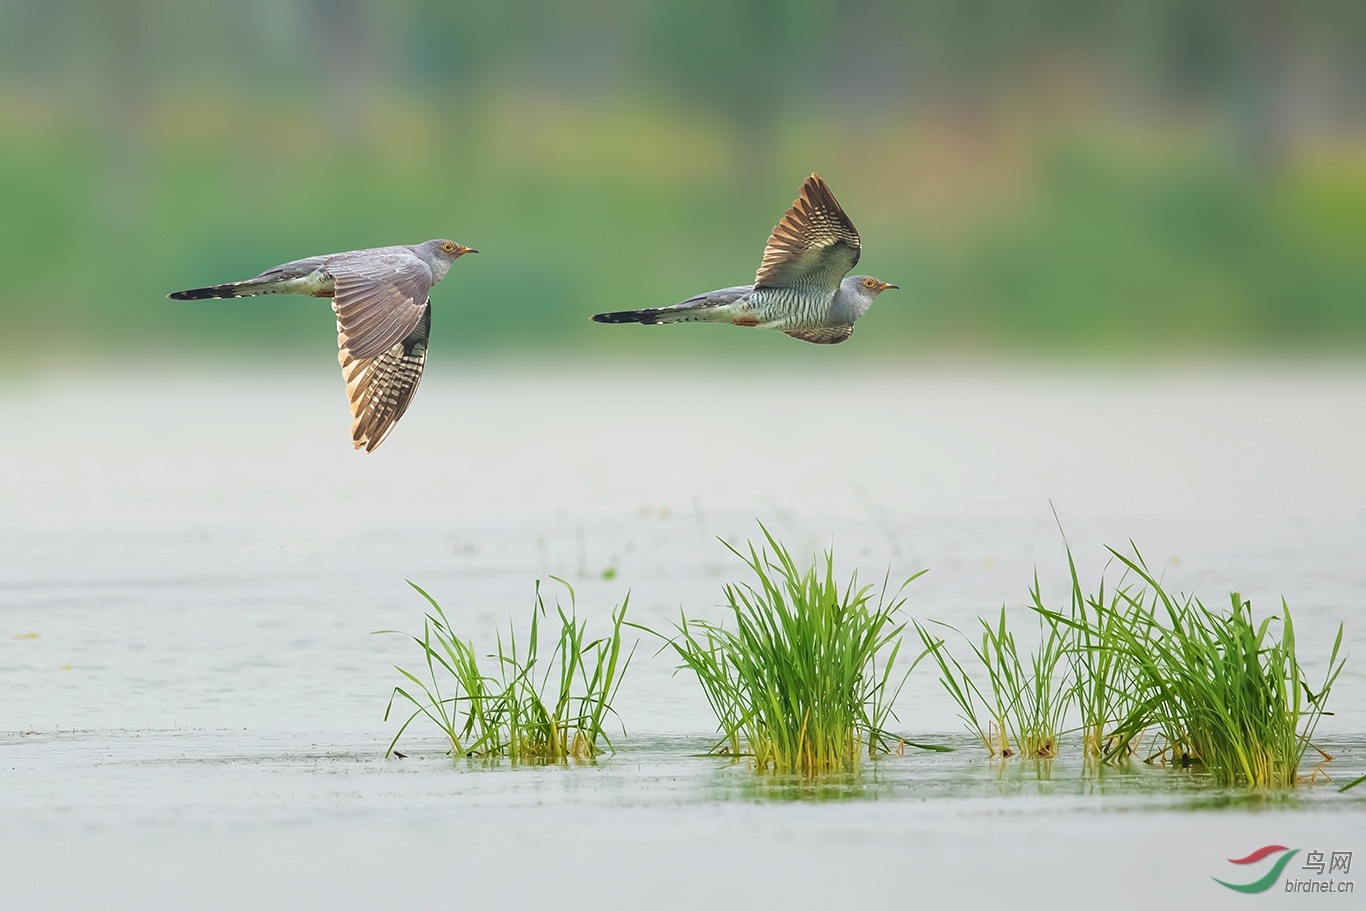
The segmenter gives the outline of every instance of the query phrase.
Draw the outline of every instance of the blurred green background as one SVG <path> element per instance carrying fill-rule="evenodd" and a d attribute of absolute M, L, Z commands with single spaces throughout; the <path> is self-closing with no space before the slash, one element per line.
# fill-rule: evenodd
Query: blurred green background
<path fill-rule="evenodd" d="M 1163 356 L 1181 352 L 1366 351 L 1366 3 L 1268 0 L 853 0 L 692 0 L 506 0 L 498 2 L 315 0 L 0 0 L 0 346 L 10 363 L 94 358 L 144 364 L 167 358 L 263 356 L 336 344 L 326 303 L 296 298 L 185 304 L 164 299 L 169 290 L 241 278 L 298 256 L 446 236 L 478 248 L 435 292 L 434 347 L 497 355 L 638 357 L 792 353 L 801 347 L 778 335 L 689 326 L 655 331 L 590 324 L 595 311 L 668 304 L 694 293 L 751 280 L 769 230 L 813 169 L 828 180 L 864 236 L 863 270 L 896 284 L 835 357 L 916 358 L 945 352 Z"/>

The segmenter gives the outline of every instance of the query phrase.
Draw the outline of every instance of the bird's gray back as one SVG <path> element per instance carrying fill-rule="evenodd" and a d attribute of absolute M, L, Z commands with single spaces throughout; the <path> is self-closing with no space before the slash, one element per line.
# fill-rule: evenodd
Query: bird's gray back
<path fill-rule="evenodd" d="M 743 285 L 710 291 L 690 298 L 674 306 L 681 308 L 690 307 L 704 307 L 717 306 L 737 302 L 751 294 L 754 289 L 752 285 Z"/>
<path fill-rule="evenodd" d="M 264 271 L 250 281 L 283 280 L 303 278 L 321 270 L 325 271 L 327 256 L 313 256 L 285 263 Z"/>
<path fill-rule="evenodd" d="M 361 268 L 372 265 L 381 268 L 386 264 L 398 265 L 420 258 L 411 247 L 403 246 L 384 247 L 311 256 L 281 264 L 259 274 L 254 280 L 284 280 L 309 276 L 321 270 L 330 276 L 335 274 L 334 269 Z"/>
<path fill-rule="evenodd" d="M 415 261 L 421 262 L 430 269 L 430 265 L 409 246 L 387 246 L 332 254 L 321 258 L 329 269 L 350 269 L 361 271 L 383 270 L 386 265 L 393 267 L 405 266 Z"/>

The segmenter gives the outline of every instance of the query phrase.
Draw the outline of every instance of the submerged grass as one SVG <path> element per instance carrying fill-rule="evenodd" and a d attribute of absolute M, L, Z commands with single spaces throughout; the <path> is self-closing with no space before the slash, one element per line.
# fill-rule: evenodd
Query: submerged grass
<path fill-rule="evenodd" d="M 635 649 L 623 656 L 621 637 L 629 598 L 613 611 L 611 636 L 587 641 L 586 622 L 576 618 L 574 590 L 565 580 L 554 579 L 568 590 L 569 612 L 555 601 L 559 630 L 548 658 L 542 661 L 541 620 L 549 615 L 538 581 L 528 633 L 519 641 L 516 627 L 510 623 L 506 641 L 499 633 L 496 652 L 487 656 L 495 662 L 496 674 L 484 673 L 471 642 L 459 638 L 439 604 L 419 586 L 409 583 L 429 604 L 422 635 L 412 637 L 423 650 L 425 676 L 396 667 L 412 686 L 395 686 L 385 713 L 386 721 L 399 698 L 414 708 L 389 745 L 388 755 L 411 724 L 421 716 L 435 723 L 449 740 L 453 756 L 507 758 L 515 762 L 550 763 L 590 759 L 614 748 L 606 729 L 612 703 Z"/>
<path fill-rule="evenodd" d="M 891 678 L 904 626 L 896 620 L 906 600 L 900 595 L 913 576 L 888 598 L 886 588 L 874 603 L 870 586 L 858 587 L 856 574 L 843 589 L 835 579 L 832 552 L 802 569 L 786 548 L 761 526 L 768 547 L 749 546 L 748 556 L 730 547 L 752 570 L 756 582 L 728 584 L 723 588 L 734 629 L 682 616 L 668 644 L 696 676 L 717 719 L 723 738 L 716 751 L 750 757 L 757 770 L 808 775 L 851 770 L 862 757 L 905 747 L 905 742 L 887 731 L 893 703 L 906 677 Z"/>

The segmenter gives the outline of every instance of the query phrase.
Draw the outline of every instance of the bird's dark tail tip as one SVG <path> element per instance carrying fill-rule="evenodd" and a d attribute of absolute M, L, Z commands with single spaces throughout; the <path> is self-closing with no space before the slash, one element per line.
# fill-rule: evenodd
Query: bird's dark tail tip
<path fill-rule="evenodd" d="M 621 311 L 597 314 L 592 316 L 592 320 L 600 323 L 619 324 L 630 323 L 653 324 L 658 323 L 658 310 L 641 310 Z"/>
<path fill-rule="evenodd" d="M 217 285 L 174 292 L 166 296 L 171 300 L 199 300 L 219 298 L 228 298 L 238 296 L 234 285 Z"/>

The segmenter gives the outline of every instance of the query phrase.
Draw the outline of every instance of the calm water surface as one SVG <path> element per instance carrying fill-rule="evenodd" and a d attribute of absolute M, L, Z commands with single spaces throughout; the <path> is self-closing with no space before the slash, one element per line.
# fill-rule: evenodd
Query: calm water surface
<path fill-rule="evenodd" d="M 1028 640 L 1027 588 L 1036 568 L 1046 596 L 1065 597 L 1065 560 L 1050 498 L 1088 580 L 1131 537 L 1172 585 L 1219 603 L 1235 588 L 1269 611 L 1287 596 L 1311 675 L 1319 673 L 1337 623 L 1346 622 L 1349 659 L 1320 738 L 1335 760 L 1323 767 L 1338 782 L 1366 772 L 1366 472 L 1366 371 L 1282 367 L 1125 373 L 949 370 L 829 375 L 667 370 L 531 373 L 502 367 L 429 378 L 412 412 L 376 455 L 349 452 L 345 404 L 331 374 L 63 375 L 0 388 L 0 420 L 18 432 L 0 459 L 0 868 L 17 907 L 123 906 L 268 907 L 483 900 L 682 906 L 740 901 L 1014 904 L 1151 906 L 1155 896 L 1234 908 L 1250 900 L 1211 883 L 1236 858 L 1265 843 L 1366 852 L 1365 800 L 1314 784 L 1287 800 L 1251 803 L 1206 787 L 1199 774 L 1147 767 L 1090 773 L 1074 761 L 992 763 L 971 748 L 931 673 L 916 670 L 897 705 L 902 730 L 964 749 L 889 758 L 818 786 L 756 776 L 727 760 L 701 757 L 711 726 L 700 691 L 643 641 L 617 703 L 627 729 L 618 754 L 590 767 L 512 769 L 451 761 L 432 732 L 414 728 L 401 761 L 382 758 L 395 727 L 382 719 L 396 664 L 416 664 L 413 643 L 375 629 L 420 629 L 422 603 L 403 580 L 421 583 L 480 646 L 511 618 L 525 622 L 535 579 L 557 574 L 576 585 L 580 614 L 599 625 L 629 592 L 633 619 L 662 629 L 679 612 L 719 619 L 720 586 L 744 569 L 716 540 L 754 537 L 759 518 L 799 552 L 834 545 L 839 566 L 871 581 L 931 569 L 908 590 L 910 615 L 964 626 L 1004 603 Z"/>

